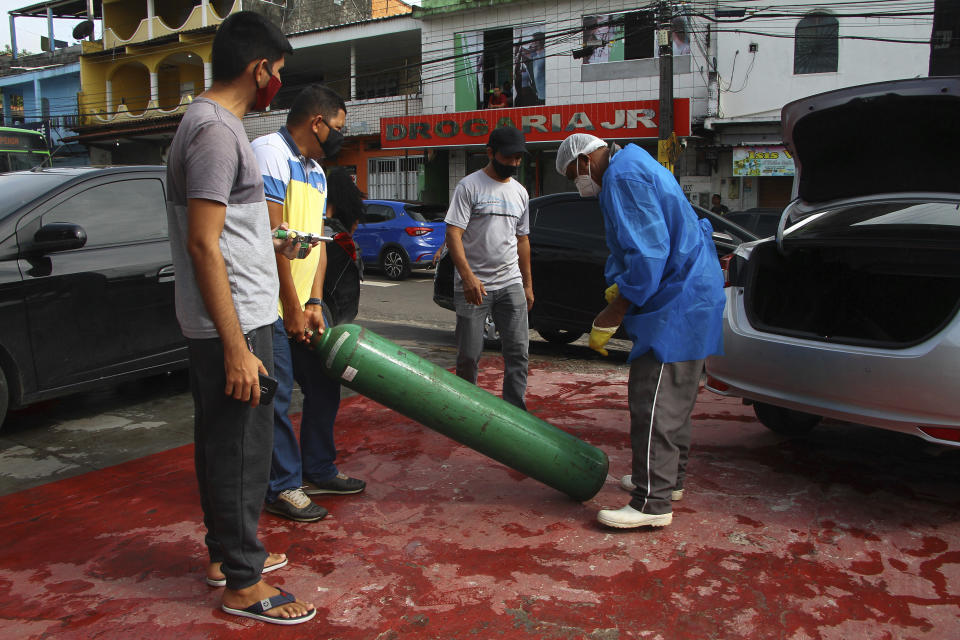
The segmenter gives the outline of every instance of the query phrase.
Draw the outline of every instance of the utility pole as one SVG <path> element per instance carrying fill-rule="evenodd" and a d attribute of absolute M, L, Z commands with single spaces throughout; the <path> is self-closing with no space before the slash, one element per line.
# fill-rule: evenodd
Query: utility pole
<path fill-rule="evenodd" d="M 409 165 L 409 150 L 405 148 L 404 151 L 404 156 L 402 161 L 402 165 L 398 174 L 403 183 L 403 194 L 402 198 L 405 200 L 409 199 L 407 191 L 407 172 Z M 407 117 L 409 114 L 409 94 L 404 94 L 404 110 L 405 122 Z M 406 58 L 404 64 L 406 74 Z"/>
<path fill-rule="evenodd" d="M 708 98 L 707 113 L 707 117 L 717 117 L 719 113 L 719 78 L 717 70 L 716 39 L 716 35 L 712 26 L 708 24 L 707 26 L 708 72 L 708 81 L 707 94 Z"/>
<path fill-rule="evenodd" d="M 657 37 L 658 41 L 660 79 L 659 96 L 659 114 L 658 161 L 672 173 L 673 167 L 675 140 L 673 133 L 673 80 L 672 37 L 671 28 L 672 14 L 670 0 L 661 0 L 659 4 Z"/>
<path fill-rule="evenodd" d="M 11 41 L 11 46 L 12 60 L 17 60 L 18 58 L 17 44 L 15 24 L 15 17 L 12 12 L 9 15 L 9 29 Z"/>

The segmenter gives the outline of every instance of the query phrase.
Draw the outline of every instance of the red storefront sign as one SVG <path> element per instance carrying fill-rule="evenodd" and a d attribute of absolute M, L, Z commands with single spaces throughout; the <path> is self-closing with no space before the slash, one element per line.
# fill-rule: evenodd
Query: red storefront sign
<path fill-rule="evenodd" d="M 497 126 L 514 126 L 524 133 L 527 142 L 559 142 L 572 133 L 583 132 L 605 139 L 621 139 L 658 138 L 659 112 L 659 101 L 625 101 L 609 103 L 529 107 L 381 118 L 381 148 L 388 149 L 439 147 L 455 147 L 486 144 L 490 131 Z M 674 131 L 678 137 L 690 136 L 690 99 L 674 99 Z"/>

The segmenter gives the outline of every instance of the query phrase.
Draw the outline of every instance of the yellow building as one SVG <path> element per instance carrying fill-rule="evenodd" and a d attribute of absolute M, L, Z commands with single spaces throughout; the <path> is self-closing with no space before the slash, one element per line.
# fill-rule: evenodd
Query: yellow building
<path fill-rule="evenodd" d="M 60 0 L 72 4 L 87 4 L 87 15 L 102 16 L 102 40 L 84 41 L 80 64 L 81 91 L 78 96 L 78 141 L 88 146 L 95 164 L 142 163 L 163 163 L 168 145 L 184 111 L 193 99 L 210 86 L 212 76 L 211 49 L 217 27 L 227 16 L 241 10 L 253 10 L 265 16 L 288 33 L 310 33 L 331 25 L 358 25 L 408 15 L 412 7 L 401 0 L 286 0 L 282 3 L 254 0 Z M 303 52 L 303 64 L 288 66 L 284 76 L 284 89 L 274 102 L 274 106 L 287 106 L 303 85 L 319 81 L 336 82 L 340 75 L 325 77 L 320 62 Z M 350 57 L 340 61 L 347 70 L 343 80 L 350 87 Z"/>
<path fill-rule="evenodd" d="M 91 147 L 92 159 L 107 163 L 136 162 L 162 162 L 165 144 L 175 129 L 186 106 L 209 85 L 211 76 L 211 45 L 217 26 L 229 15 L 241 9 L 241 0 L 102 0 L 103 38 L 98 41 L 84 41 L 81 59 L 81 90 L 78 96 L 79 140 Z"/>

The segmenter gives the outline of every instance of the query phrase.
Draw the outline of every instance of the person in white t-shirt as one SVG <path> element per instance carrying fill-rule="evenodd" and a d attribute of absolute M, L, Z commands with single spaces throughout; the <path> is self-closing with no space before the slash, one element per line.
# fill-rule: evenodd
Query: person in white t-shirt
<path fill-rule="evenodd" d="M 529 228 L 529 198 L 525 188 L 513 178 L 526 150 L 523 134 L 514 127 L 500 127 L 491 132 L 487 145 L 488 165 L 467 176 L 458 183 L 445 220 L 447 224 L 447 246 L 454 265 L 454 298 L 456 311 L 457 375 L 475 384 L 478 376 L 478 364 L 483 348 L 483 330 L 486 317 L 491 315 L 500 335 L 504 365 L 502 399 L 523 409 L 527 378 L 529 341 L 528 313 L 534 302 L 530 261 Z"/>

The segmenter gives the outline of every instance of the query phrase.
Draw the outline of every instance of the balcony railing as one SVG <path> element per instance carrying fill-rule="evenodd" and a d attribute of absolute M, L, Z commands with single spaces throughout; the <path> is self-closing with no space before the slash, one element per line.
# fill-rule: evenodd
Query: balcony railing
<path fill-rule="evenodd" d="M 153 39 L 177 33 L 201 28 L 207 26 L 220 24 L 226 16 L 221 17 L 210 3 L 195 6 L 183 24 L 177 27 L 170 27 L 158 16 L 141 20 L 133 35 L 126 39 L 122 38 L 111 27 L 104 27 L 103 44 L 105 50 L 146 42 Z M 240 10 L 241 0 L 235 0 L 227 15 Z M 203 9 L 207 9 L 204 16 Z"/>
<path fill-rule="evenodd" d="M 342 131 L 346 137 L 357 136 L 380 135 L 380 118 L 410 115 L 420 115 L 422 111 L 422 97 L 418 94 L 350 101 L 346 103 L 347 111 L 346 125 Z M 248 115 L 244 118 L 244 126 L 248 136 L 252 140 L 257 137 L 275 132 L 285 124 L 288 110 L 278 110 Z"/>
<path fill-rule="evenodd" d="M 125 104 L 120 104 L 115 112 L 109 113 L 98 112 L 91 115 L 81 116 L 81 120 L 84 125 L 95 125 L 114 124 L 130 122 L 140 122 L 154 118 L 165 117 L 184 113 L 194 98 L 188 94 L 181 97 L 178 105 L 170 109 L 161 109 L 155 100 L 151 100 L 143 111 L 139 113 L 131 113 Z"/>

